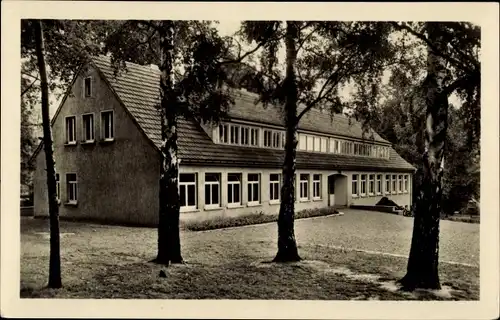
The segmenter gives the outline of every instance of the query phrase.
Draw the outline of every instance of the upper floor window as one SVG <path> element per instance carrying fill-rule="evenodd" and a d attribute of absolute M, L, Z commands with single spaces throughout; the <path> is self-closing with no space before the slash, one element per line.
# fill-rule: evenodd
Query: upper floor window
<path fill-rule="evenodd" d="M 104 140 L 113 140 L 114 138 L 114 126 L 113 111 L 104 111 L 102 112 L 101 113 L 101 118 L 102 138 Z"/>
<path fill-rule="evenodd" d="M 180 173 L 179 176 L 179 185 L 180 203 L 180 207 L 184 209 L 196 209 L 196 173 Z"/>
<path fill-rule="evenodd" d="M 249 142 L 250 128 L 246 127 L 241 127 L 241 144 L 244 145 L 249 145 Z"/>
<path fill-rule="evenodd" d="M 230 128 L 230 143 L 233 144 L 239 144 L 239 134 L 240 128 L 239 126 L 231 125 Z"/>
<path fill-rule="evenodd" d="M 84 96 L 87 97 L 91 97 L 92 95 L 92 78 L 90 77 L 86 77 L 84 80 Z"/>
<path fill-rule="evenodd" d="M 228 125 L 226 124 L 220 124 L 219 127 L 219 142 L 222 143 L 228 143 Z"/>
<path fill-rule="evenodd" d="M 86 142 L 93 142 L 94 140 L 94 115 L 92 114 L 84 114 L 83 116 L 82 114 L 83 130 L 83 141 Z"/>
<path fill-rule="evenodd" d="M 253 146 L 258 146 L 259 136 L 259 129 L 255 128 L 251 128 L 250 131 L 250 145 Z"/>
<path fill-rule="evenodd" d="M 68 116 L 70 117 L 66 117 L 66 143 L 69 144 L 76 144 L 76 117 L 74 116 Z"/>
<path fill-rule="evenodd" d="M 299 140 L 298 149 L 301 150 L 306 150 L 306 136 L 302 134 L 299 134 Z"/>
<path fill-rule="evenodd" d="M 309 135 L 305 137 L 307 138 L 306 141 L 306 147 L 308 151 L 313 151 L 314 143 L 314 137 Z"/>
<path fill-rule="evenodd" d="M 264 130 L 264 147 L 281 148 L 285 147 L 284 146 L 284 136 L 283 132 L 271 130 Z"/>

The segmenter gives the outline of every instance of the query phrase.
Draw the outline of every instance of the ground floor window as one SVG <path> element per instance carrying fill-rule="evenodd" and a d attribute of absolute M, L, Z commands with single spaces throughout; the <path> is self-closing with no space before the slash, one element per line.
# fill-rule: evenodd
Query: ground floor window
<path fill-rule="evenodd" d="M 321 175 L 319 174 L 314 174 L 313 177 L 313 199 L 320 199 L 321 197 Z"/>
<path fill-rule="evenodd" d="M 375 182 L 374 179 L 374 174 L 370 174 L 369 177 L 369 184 L 368 188 L 369 195 L 374 195 Z"/>
<path fill-rule="evenodd" d="M 220 173 L 205 173 L 205 205 L 209 207 L 220 207 Z"/>
<path fill-rule="evenodd" d="M 248 191 L 248 203 L 251 204 L 256 204 L 260 202 L 260 175 L 258 174 L 248 174 L 247 178 L 248 182 L 247 181 Z"/>
<path fill-rule="evenodd" d="M 408 183 L 409 177 L 410 176 L 406 175 L 404 177 L 404 192 L 407 193 L 408 191 Z"/>
<path fill-rule="evenodd" d="M 280 174 L 270 174 L 270 201 L 279 201 L 280 199 Z"/>
<path fill-rule="evenodd" d="M 366 194 L 366 174 L 362 174 L 361 177 L 361 187 L 360 194 L 361 196 L 365 196 Z"/>
<path fill-rule="evenodd" d="M 77 177 L 75 173 L 70 173 L 66 175 L 67 187 L 67 202 L 70 203 L 77 203 Z"/>
<path fill-rule="evenodd" d="M 303 200 L 307 200 L 308 198 L 308 190 L 309 174 L 300 174 L 300 199 Z"/>
<path fill-rule="evenodd" d="M 56 183 L 56 197 L 58 202 L 60 202 L 61 197 L 60 192 L 60 176 L 57 172 L 55 175 Z"/>
<path fill-rule="evenodd" d="M 358 174 L 353 174 L 352 177 L 352 195 L 353 197 L 357 197 L 358 195 Z"/>
<path fill-rule="evenodd" d="M 390 175 L 385 175 L 385 193 L 387 194 L 391 192 L 391 188 L 390 190 L 391 184 L 391 179 Z"/>
<path fill-rule="evenodd" d="M 396 193 L 397 191 L 397 177 L 396 175 L 392 175 L 392 193 Z"/>
<path fill-rule="evenodd" d="M 196 173 L 184 173 L 179 175 L 179 183 L 180 205 L 181 208 L 192 209 L 196 209 Z"/>
<path fill-rule="evenodd" d="M 379 173 L 376 177 L 376 194 L 379 195 L 381 194 L 382 190 L 382 175 L 380 174 Z"/>
<path fill-rule="evenodd" d="M 401 193 L 403 192 L 403 175 L 399 175 L 398 178 L 398 183 L 399 185 L 398 192 Z"/>
<path fill-rule="evenodd" d="M 241 204 L 241 174 L 239 173 L 229 173 L 228 176 L 227 196 L 228 200 L 228 205 L 237 205 Z"/>

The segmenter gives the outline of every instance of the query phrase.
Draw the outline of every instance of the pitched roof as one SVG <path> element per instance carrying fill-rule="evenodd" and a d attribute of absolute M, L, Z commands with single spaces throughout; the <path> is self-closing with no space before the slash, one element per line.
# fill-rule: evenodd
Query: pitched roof
<path fill-rule="evenodd" d="M 159 101 L 159 89 L 160 71 L 149 66 L 143 66 L 126 62 L 127 70 L 115 76 L 109 57 L 100 56 L 93 59 L 94 63 L 102 73 L 125 107 L 149 139 L 159 148 L 161 142 L 160 119 L 156 106 Z M 279 167 L 283 164 L 284 150 L 232 146 L 214 143 L 197 122 L 192 119 L 180 119 L 178 131 L 179 156 L 182 162 L 186 164 L 241 166 Z M 297 168 L 372 170 L 388 171 L 392 170 L 413 171 L 414 167 L 405 161 L 391 148 L 390 159 L 373 158 L 322 153 L 297 152 Z M 356 138 L 362 138 L 362 126 L 354 120 L 351 125 L 345 116 L 336 115 L 332 118 L 328 115 L 316 110 L 310 110 L 301 121 L 298 129 Z M 265 108 L 261 105 L 254 104 L 255 97 L 247 92 L 241 92 L 235 98 L 235 104 L 230 108 L 229 113 L 230 118 L 283 126 L 283 121 L 278 108 L 272 107 Z M 389 143 L 377 134 L 373 132 L 373 136 L 376 141 L 383 143 Z"/>

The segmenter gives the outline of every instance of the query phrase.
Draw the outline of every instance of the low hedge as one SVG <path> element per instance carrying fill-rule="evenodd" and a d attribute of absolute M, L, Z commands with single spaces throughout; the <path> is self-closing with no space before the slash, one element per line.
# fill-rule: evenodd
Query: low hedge
<path fill-rule="evenodd" d="M 271 222 L 275 222 L 279 219 L 277 214 L 266 214 L 262 212 L 247 214 L 235 217 L 217 217 L 200 221 L 181 221 L 181 228 L 192 231 L 200 231 L 218 229 L 224 228 L 259 224 Z M 295 219 L 309 218 L 310 217 L 324 216 L 338 213 L 338 211 L 330 207 L 315 209 L 307 209 L 299 211 L 295 213 Z"/>

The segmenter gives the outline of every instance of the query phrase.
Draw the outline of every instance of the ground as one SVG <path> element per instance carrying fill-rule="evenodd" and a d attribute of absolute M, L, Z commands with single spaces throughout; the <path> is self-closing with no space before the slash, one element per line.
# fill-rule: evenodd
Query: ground
<path fill-rule="evenodd" d="M 64 288 L 58 291 L 46 289 L 48 258 L 48 221 L 22 217 L 21 230 L 21 297 L 98 298 L 258 299 L 399 300 L 404 299 L 479 300 L 479 225 L 441 220 L 440 273 L 443 290 L 434 292 L 423 291 L 408 293 L 400 292 L 394 281 L 404 276 L 411 236 L 412 218 L 383 213 L 354 210 L 345 210 L 345 215 L 296 220 L 296 235 L 302 262 L 282 265 L 269 263 L 276 253 L 277 228 L 275 223 L 200 232 L 182 231 L 181 238 L 183 257 L 188 263 L 166 268 L 147 262 L 155 257 L 156 241 L 156 230 L 151 228 L 136 228 L 61 221 L 62 272 Z M 163 269 L 166 273 L 166 279 L 157 275 Z"/>

